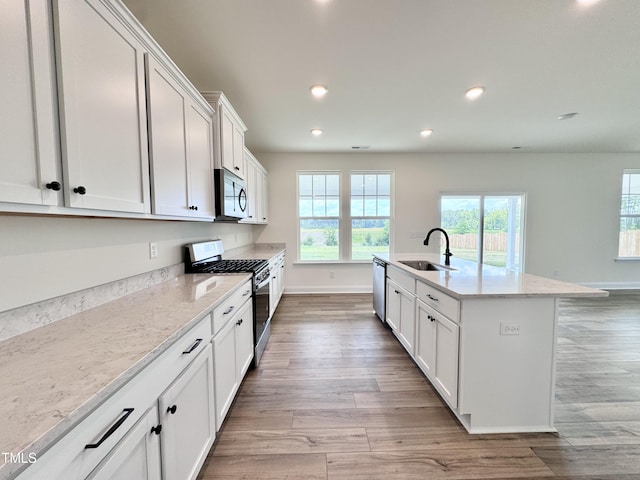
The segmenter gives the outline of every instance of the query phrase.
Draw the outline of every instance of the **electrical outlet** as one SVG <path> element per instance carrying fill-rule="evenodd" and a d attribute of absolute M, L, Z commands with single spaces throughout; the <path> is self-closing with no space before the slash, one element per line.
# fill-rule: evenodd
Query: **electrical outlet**
<path fill-rule="evenodd" d="M 334 279 L 335 277 L 335 273 L 334 271 L 330 271 L 329 273 L 329 277 L 330 279 Z"/>
<path fill-rule="evenodd" d="M 501 323 L 500 326 L 500 335 L 519 335 L 519 324 L 517 323 Z"/>
<path fill-rule="evenodd" d="M 149 258 L 152 259 L 156 259 L 158 256 L 158 245 L 156 242 L 153 242 L 149 243 Z"/>

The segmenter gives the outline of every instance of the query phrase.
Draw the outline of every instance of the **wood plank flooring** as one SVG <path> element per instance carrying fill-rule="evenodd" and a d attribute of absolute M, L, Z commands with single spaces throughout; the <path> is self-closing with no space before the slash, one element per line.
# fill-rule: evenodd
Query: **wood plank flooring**
<path fill-rule="evenodd" d="M 556 399 L 556 434 L 468 435 L 393 336 L 372 313 L 371 295 L 342 295 L 284 296 L 273 319 L 271 339 L 258 369 L 250 371 L 198 479 L 308 480 L 479 479 L 640 480 L 640 294 L 614 295 L 606 299 L 575 299 L 562 301 L 560 311 Z"/>

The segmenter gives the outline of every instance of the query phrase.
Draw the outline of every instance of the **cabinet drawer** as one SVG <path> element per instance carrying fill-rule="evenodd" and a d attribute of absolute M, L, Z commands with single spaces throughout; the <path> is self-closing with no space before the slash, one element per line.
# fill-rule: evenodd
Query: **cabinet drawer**
<path fill-rule="evenodd" d="M 387 265 L 387 277 L 389 278 L 397 284 L 401 286 L 410 293 L 415 294 L 416 292 L 416 281 L 414 277 L 392 265 Z"/>
<path fill-rule="evenodd" d="M 417 297 L 425 303 L 455 322 L 459 323 L 459 316 L 460 306 L 459 301 L 453 298 L 439 290 L 432 287 L 421 282 L 417 282 Z"/>
<path fill-rule="evenodd" d="M 213 335 L 212 333 L 211 314 L 208 314 L 201 319 L 197 325 L 190 330 L 179 340 L 163 355 L 171 365 L 171 373 L 174 377 L 178 375 L 209 344 Z"/>
<path fill-rule="evenodd" d="M 232 295 L 213 310 L 213 335 L 217 334 L 220 330 L 234 315 L 247 300 L 251 297 L 252 291 L 252 281 L 250 279 L 231 294 Z"/>

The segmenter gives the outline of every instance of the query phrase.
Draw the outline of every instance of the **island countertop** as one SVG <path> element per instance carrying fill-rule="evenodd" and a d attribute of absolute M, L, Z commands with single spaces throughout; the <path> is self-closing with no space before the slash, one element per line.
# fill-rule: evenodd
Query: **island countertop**
<path fill-rule="evenodd" d="M 607 297 L 609 292 L 576 284 L 492 266 L 484 265 L 452 257 L 450 267 L 445 267 L 442 255 L 427 253 L 392 253 L 390 254 L 374 254 L 375 257 L 408 273 L 418 279 L 458 299 L 470 298 L 499 297 L 532 297 L 536 296 L 555 297 Z M 430 262 L 443 269 L 437 271 L 423 271 L 414 269 L 402 263 L 409 260 L 416 260 Z"/>

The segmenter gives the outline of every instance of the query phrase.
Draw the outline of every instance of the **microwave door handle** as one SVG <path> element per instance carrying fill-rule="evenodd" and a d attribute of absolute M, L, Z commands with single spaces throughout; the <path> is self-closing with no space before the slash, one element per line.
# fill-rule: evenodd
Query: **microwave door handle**
<path fill-rule="evenodd" d="M 246 211 L 247 203 L 247 196 L 245 191 L 244 188 L 241 188 L 239 194 L 239 207 L 242 212 Z"/>

